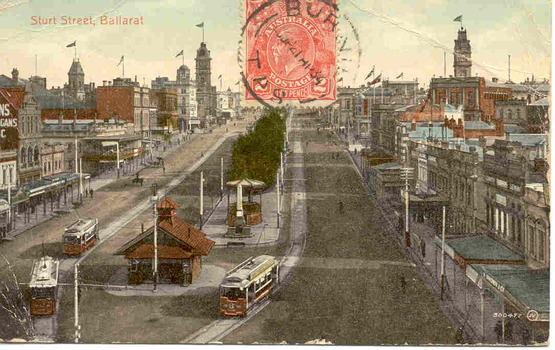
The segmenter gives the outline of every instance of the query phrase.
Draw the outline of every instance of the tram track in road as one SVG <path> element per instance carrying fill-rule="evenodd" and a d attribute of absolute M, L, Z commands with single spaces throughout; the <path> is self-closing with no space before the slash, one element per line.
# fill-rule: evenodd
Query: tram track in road
<path fill-rule="evenodd" d="M 293 181 L 290 192 L 290 208 L 291 218 L 289 224 L 290 235 L 289 238 L 290 244 L 280 262 L 280 282 L 268 299 L 258 304 L 253 308 L 248 311 L 247 316 L 240 318 L 225 318 L 216 320 L 196 332 L 180 343 L 199 344 L 218 343 L 229 334 L 250 320 L 271 303 L 271 296 L 285 287 L 293 275 L 294 270 L 299 263 L 306 246 L 307 213 L 306 202 L 306 196 L 297 196 L 298 194 L 306 192 L 306 181 Z M 305 179 L 304 158 L 304 148 L 302 145 L 302 128 L 297 128 L 295 138 L 291 140 L 293 144 L 293 163 L 298 166 L 288 168 L 292 171 L 293 179 Z M 292 117 L 291 125 L 294 121 Z"/>
<path fill-rule="evenodd" d="M 124 214 L 118 219 L 108 224 L 108 226 L 98 231 L 98 242 L 79 257 L 68 257 L 60 259 L 59 272 L 59 281 L 67 281 L 71 280 L 74 271 L 75 265 L 81 263 L 94 251 L 105 243 L 127 225 L 138 217 L 146 210 L 150 209 L 152 204 L 150 197 L 140 202 Z M 159 190 L 159 198 L 163 198 L 177 186 L 187 179 L 189 175 L 199 168 L 227 139 L 238 135 L 241 133 L 236 131 L 225 134 L 214 143 L 208 150 L 204 152 L 204 156 L 199 159 L 179 176 L 170 181 L 169 183 Z M 39 319 L 38 322 L 52 322 L 52 326 L 45 327 L 52 334 L 41 334 L 38 339 L 45 341 L 54 341 L 57 335 L 57 317 L 60 312 L 60 308 L 63 292 L 63 288 L 58 288 L 56 308 L 56 314 L 48 318 Z M 62 283 L 71 289 L 72 283 Z"/>

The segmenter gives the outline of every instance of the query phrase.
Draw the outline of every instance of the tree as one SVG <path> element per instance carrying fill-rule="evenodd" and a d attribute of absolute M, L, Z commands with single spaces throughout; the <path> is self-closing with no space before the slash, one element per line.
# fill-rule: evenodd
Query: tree
<path fill-rule="evenodd" d="M 19 286 L 19 283 L 10 263 L 3 255 L 2 257 L 6 266 L 1 269 L 3 272 L 0 278 L 0 320 L 2 320 L 2 327 L 0 327 L 0 336 L 7 339 L 22 338 L 30 340 L 34 339 L 36 334 L 34 326 L 27 303 Z"/>
<path fill-rule="evenodd" d="M 239 138 L 232 151 L 232 166 L 228 174 L 231 181 L 241 179 L 247 177 L 265 182 L 270 188 L 273 184 L 275 179 L 275 175 L 280 165 L 281 160 L 280 154 L 282 150 L 284 138 L 284 133 L 286 129 L 285 120 L 281 115 L 285 115 L 285 111 L 280 109 L 265 110 L 264 115 L 259 119 L 254 129 L 246 135 Z"/>

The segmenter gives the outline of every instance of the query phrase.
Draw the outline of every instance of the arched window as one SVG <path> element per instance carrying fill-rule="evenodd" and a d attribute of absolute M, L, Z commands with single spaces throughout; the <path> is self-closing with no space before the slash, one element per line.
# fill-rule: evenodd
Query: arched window
<path fill-rule="evenodd" d="M 39 147 L 37 146 L 35 146 L 34 155 L 34 161 L 37 162 L 39 161 Z"/>
<path fill-rule="evenodd" d="M 24 146 L 21 150 L 21 162 L 22 164 L 26 164 L 26 159 L 27 161 L 26 154 L 26 150 Z"/>
<path fill-rule="evenodd" d="M 33 154 L 34 156 L 33 148 L 30 146 L 29 145 L 27 152 L 28 159 L 28 163 L 32 163 L 33 161 Z"/>

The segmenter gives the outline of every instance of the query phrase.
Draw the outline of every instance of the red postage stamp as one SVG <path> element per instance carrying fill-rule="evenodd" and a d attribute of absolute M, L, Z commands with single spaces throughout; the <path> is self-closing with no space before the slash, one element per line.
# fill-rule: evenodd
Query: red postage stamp
<path fill-rule="evenodd" d="M 244 57 L 245 101 L 263 101 L 272 105 L 305 103 L 326 104 L 336 100 L 336 51 L 337 9 L 336 0 L 246 0 L 244 11 L 245 20 L 243 29 Z"/>

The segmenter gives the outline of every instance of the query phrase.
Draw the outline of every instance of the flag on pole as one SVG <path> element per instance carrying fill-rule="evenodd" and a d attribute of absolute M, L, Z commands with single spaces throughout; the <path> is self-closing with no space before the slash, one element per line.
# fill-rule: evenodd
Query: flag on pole
<path fill-rule="evenodd" d="M 202 22 L 196 25 L 196 26 L 200 28 L 203 28 L 204 26 L 204 22 Z"/>
<path fill-rule="evenodd" d="M 222 75 L 219 75 L 218 79 L 222 78 Z"/>
<path fill-rule="evenodd" d="M 119 66 L 124 60 L 124 56 L 122 55 L 120 60 L 117 66 Z"/>
<path fill-rule="evenodd" d="M 343 77 L 342 77 L 338 80 L 336 81 L 338 82 L 342 82 L 343 81 Z"/>
<path fill-rule="evenodd" d="M 461 15 L 457 17 L 452 21 L 457 21 L 462 23 L 462 17 L 464 16 Z"/>
<path fill-rule="evenodd" d="M 381 81 L 381 75 L 383 74 L 380 74 L 380 75 L 376 77 L 373 81 L 369 83 L 370 86 L 378 83 Z"/>
<path fill-rule="evenodd" d="M 396 77 L 396 79 L 399 79 L 403 77 L 404 73 L 402 72 L 401 74 Z"/>
<path fill-rule="evenodd" d="M 234 85 L 239 85 L 241 81 L 236 81 L 238 82 Z"/>
<path fill-rule="evenodd" d="M 77 46 L 76 45 L 76 41 L 74 41 L 75 42 L 68 44 L 66 47 L 68 48 Z"/>
<path fill-rule="evenodd" d="M 181 50 L 175 57 L 183 56 L 184 52 L 184 50 Z"/>
<path fill-rule="evenodd" d="M 373 66 L 372 70 L 370 72 L 366 77 L 365 80 L 366 80 L 372 76 L 373 74 L 374 76 L 375 66 Z"/>

